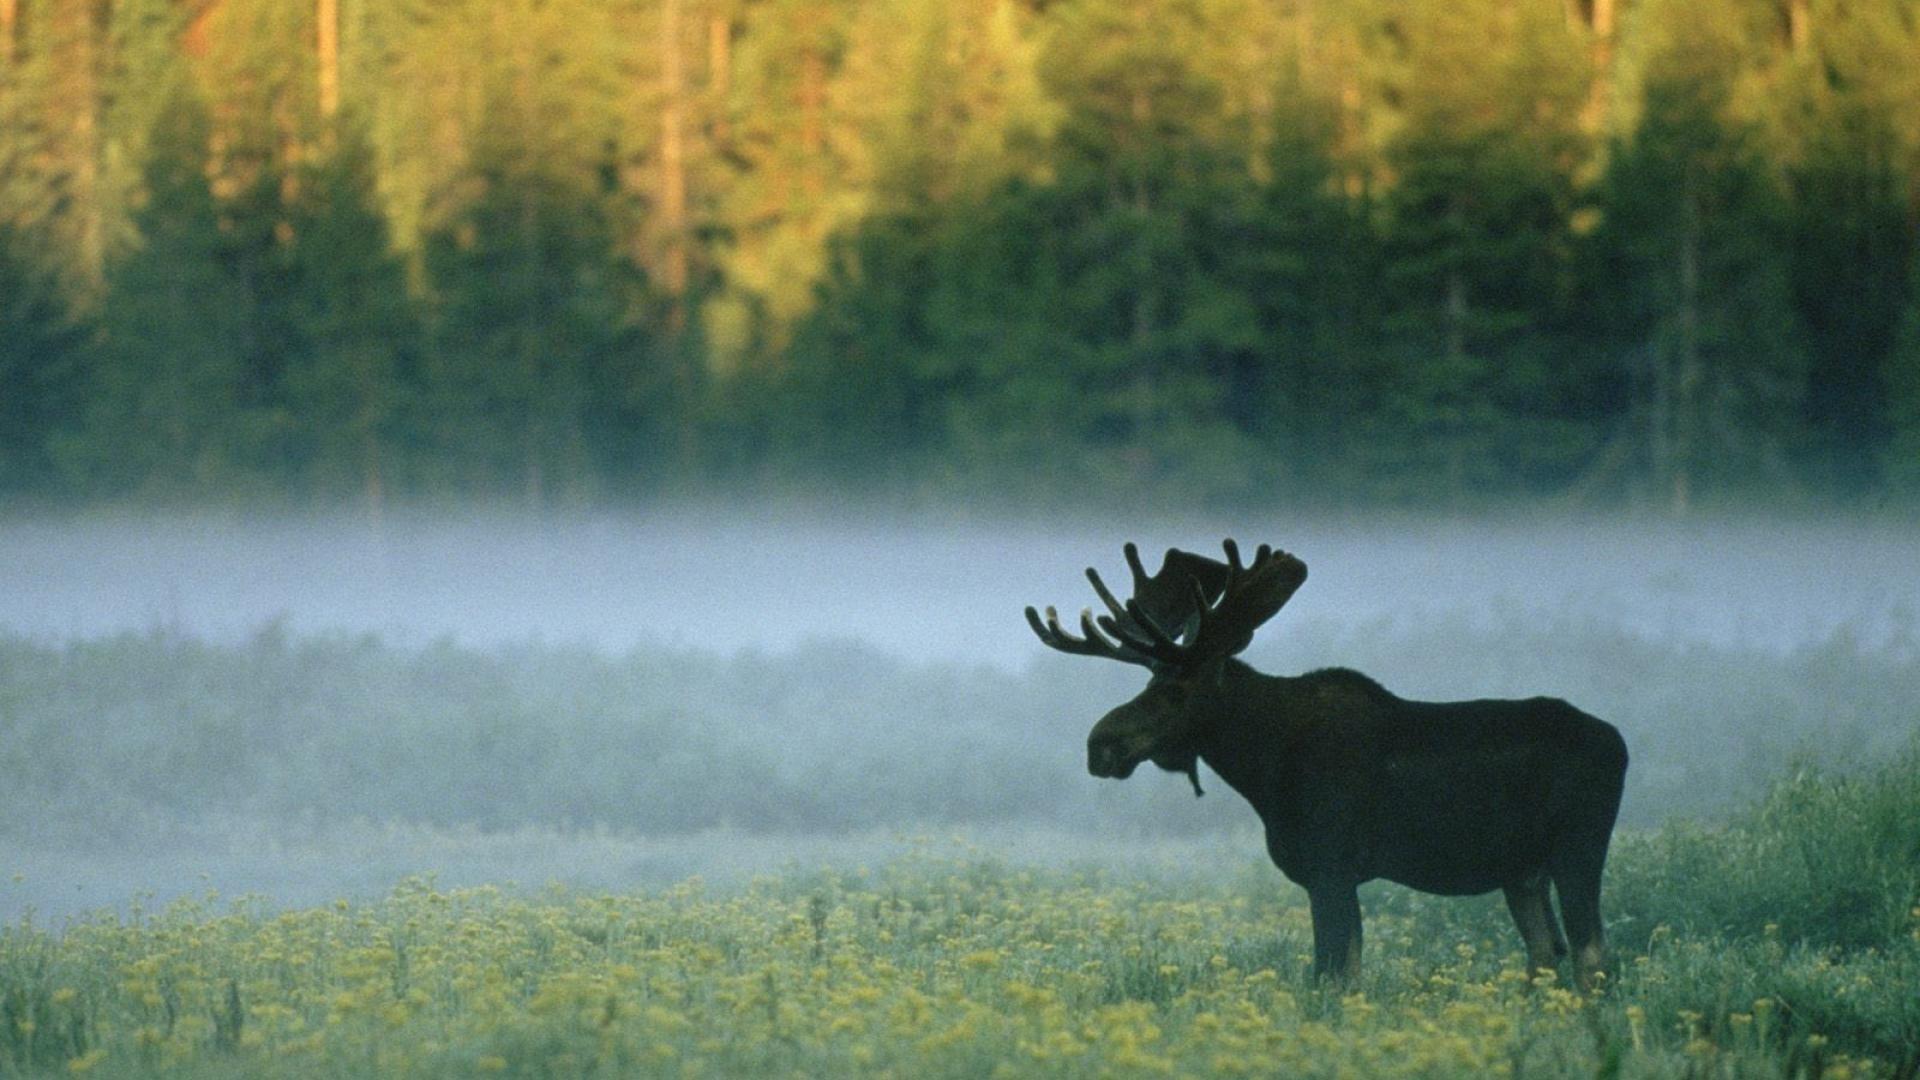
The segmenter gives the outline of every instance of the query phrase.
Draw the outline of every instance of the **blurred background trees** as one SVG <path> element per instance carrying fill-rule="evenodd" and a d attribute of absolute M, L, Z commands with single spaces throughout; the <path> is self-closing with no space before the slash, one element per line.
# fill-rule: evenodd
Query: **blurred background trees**
<path fill-rule="evenodd" d="M 605 504 L 708 491 L 849 492 L 1036 505 L 1379 504 L 1461 508 L 1517 499 L 1681 513 L 1757 497 L 1814 508 L 1920 499 L 1920 9 L 1910 0 L 1453 0 L 1152 0 L 0 0 L 0 496 L 15 500 L 387 506 L 491 496 L 539 507 Z"/>

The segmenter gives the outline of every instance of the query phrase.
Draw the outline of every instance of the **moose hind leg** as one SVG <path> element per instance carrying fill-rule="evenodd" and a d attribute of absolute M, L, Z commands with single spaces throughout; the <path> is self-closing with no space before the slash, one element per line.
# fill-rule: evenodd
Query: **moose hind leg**
<path fill-rule="evenodd" d="M 1600 912 L 1601 878 L 1607 851 L 1607 837 L 1603 836 L 1570 843 L 1551 859 L 1550 871 L 1559 901 L 1568 941 L 1573 952 L 1578 983 L 1582 990 L 1592 990 L 1597 975 L 1604 974 L 1607 964 L 1604 929 Z"/>
<path fill-rule="evenodd" d="M 1310 887 L 1309 896 L 1315 947 L 1315 978 L 1349 982 L 1358 975 L 1363 937 L 1361 914 L 1355 887 L 1351 885 Z"/>
<path fill-rule="evenodd" d="M 1558 959 L 1567 953 L 1567 945 L 1548 902 L 1548 887 L 1545 875 L 1538 875 L 1525 881 L 1505 887 L 1504 892 L 1508 907 L 1525 944 L 1531 975 L 1556 971 Z"/>

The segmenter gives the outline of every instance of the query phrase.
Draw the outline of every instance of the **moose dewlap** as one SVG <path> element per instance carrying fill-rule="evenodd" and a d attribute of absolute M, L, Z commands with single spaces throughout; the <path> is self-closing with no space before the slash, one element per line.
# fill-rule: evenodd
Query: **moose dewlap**
<path fill-rule="evenodd" d="M 1588 987 L 1607 962 L 1599 903 L 1601 879 L 1628 765 L 1626 745 L 1615 727 L 1552 697 L 1436 703 L 1403 700 L 1360 672 L 1330 668 L 1292 677 L 1261 675 L 1235 657 L 1307 579 L 1303 561 L 1263 544 L 1249 565 L 1228 539 L 1223 562 L 1173 548 L 1157 574 L 1147 575 L 1133 543 L 1123 549 L 1133 577 L 1132 596 L 1121 602 L 1090 567 L 1086 574 L 1110 614 L 1081 613 L 1080 637 L 1063 630 L 1055 610 L 1025 612 L 1040 641 L 1060 651 L 1143 665 L 1152 675 L 1142 693 L 1103 716 L 1088 736 L 1088 770 L 1096 777 L 1127 778 L 1143 760 L 1188 776 L 1198 794 L 1200 760 L 1250 802 L 1265 826 L 1269 855 L 1282 872 L 1309 892 L 1317 975 L 1346 978 L 1357 972 L 1363 936 L 1356 887 L 1379 877 L 1434 894 L 1467 895 L 1502 890 L 1535 970 L 1553 970 L 1571 948 L 1580 985 Z M 1548 901 L 1549 885 L 1560 901 L 1558 920 Z"/>

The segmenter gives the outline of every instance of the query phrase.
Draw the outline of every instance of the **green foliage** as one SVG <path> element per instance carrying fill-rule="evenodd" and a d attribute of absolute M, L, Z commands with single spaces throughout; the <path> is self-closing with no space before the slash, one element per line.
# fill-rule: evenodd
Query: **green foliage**
<path fill-rule="evenodd" d="M 1894 344 L 1888 355 L 1884 371 L 1889 394 L 1888 409 L 1890 426 L 1894 433 L 1884 453 L 1883 467 L 1894 490 L 1909 498 L 1920 493 L 1920 271 L 1913 275 L 1913 294 Z M 1916 255 L 1916 266 L 1920 266 L 1920 255 Z"/>
<path fill-rule="evenodd" d="M 0 339 L 0 496 L 50 496 L 60 489 L 60 476 L 50 446 L 73 402 L 75 369 L 85 333 L 70 309 L 60 288 L 20 231 L 0 223 L 0 325 L 6 328 Z"/>
<path fill-rule="evenodd" d="M 338 116 L 320 104 L 319 6 L 270 0 L 49 2 L 20 6 L 0 74 L 0 224 L 35 239 L 69 309 L 105 335 L 72 402 L 9 434 L 49 495 L 79 499 L 408 502 L 505 495 L 539 505 L 603 502 L 733 487 L 1061 505 L 1466 505 L 1544 496 L 1685 510 L 1756 494 L 1852 505 L 1907 491 L 1914 429 L 1899 328 L 1912 314 L 1920 103 L 1913 21 L 1895 0 L 1791 6 L 1788 18 L 1735 3 L 1652 0 L 1603 28 L 1602 5 L 1161 3 L 889 0 L 341 1 Z M 200 88 L 206 132 L 185 142 L 169 111 L 183 79 Z M 161 257 L 195 282 L 193 309 L 166 302 Z M 164 185 L 197 167 L 212 206 Z"/>
<path fill-rule="evenodd" d="M 1640 358 L 1625 374 L 1629 404 L 1626 418 L 1647 478 L 1682 509 L 1696 486 L 1761 489 L 1791 484 L 1786 461 L 1801 430 L 1793 420 L 1805 394 L 1807 357 L 1791 305 L 1783 197 L 1759 150 L 1757 129 L 1738 115 L 1735 95 L 1740 61 L 1735 41 L 1717 36 L 1673 41 L 1650 59 L 1645 72 L 1639 125 L 1628 142 L 1617 148 L 1601 194 L 1605 217 L 1592 242 L 1600 264 L 1601 312 L 1619 349 Z"/>
<path fill-rule="evenodd" d="M 1635 914 L 1627 929 L 1628 941 L 1638 948 L 1661 924 L 1691 934 L 1850 950 L 1867 948 L 1896 937 L 1914 921 L 1912 911 L 1920 902 L 1920 839 L 1912 825 L 1920 811 L 1920 752 L 1911 745 L 1902 757 L 1852 776 L 1804 764 L 1776 783 L 1758 804 L 1718 826 L 1674 824 L 1651 836 L 1633 837 L 1615 875 L 1616 907 Z"/>
<path fill-rule="evenodd" d="M 1576 123 L 1583 83 L 1577 74 L 1583 61 L 1572 38 L 1550 25 L 1555 15 L 1544 8 L 1524 8 L 1516 20 L 1505 19 L 1498 5 L 1454 4 L 1423 10 L 1408 18 L 1404 125 L 1385 157 L 1396 178 L 1386 195 L 1384 348 L 1389 360 L 1367 452 L 1404 492 L 1431 487 L 1462 497 L 1475 490 L 1555 490 L 1574 480 L 1590 449 L 1595 410 L 1590 405 L 1569 417 L 1560 405 L 1583 390 L 1570 376 L 1565 344 L 1553 334 L 1562 308 L 1580 138 Z"/>
<path fill-rule="evenodd" d="M 205 108 L 191 88 L 176 82 L 167 106 L 160 112 L 144 183 L 145 201 L 135 219 L 142 244 L 109 270 L 109 287 L 116 301 L 102 312 L 99 336 L 89 356 L 81 422 L 58 446 L 64 464 L 85 486 L 109 493 L 134 493 L 160 500 L 217 498 L 265 481 L 259 453 L 275 425 L 269 387 L 250 380 L 250 332 L 256 309 L 248 302 L 250 282 L 243 276 L 244 240 L 225 228 L 203 167 L 211 130 Z"/>
<path fill-rule="evenodd" d="M 1785 143 L 1792 205 L 1791 277 L 1795 308 L 1806 331 L 1810 359 L 1807 406 L 1813 476 L 1842 496 L 1872 495 L 1881 475 L 1872 449 L 1886 445 L 1890 422 L 1883 374 L 1894 360 L 1894 340 L 1912 296 L 1916 233 L 1912 226 L 1912 167 L 1920 158 L 1920 121 L 1909 102 L 1919 82 L 1908 64 L 1892 60 L 1920 49 L 1920 24 L 1873 5 L 1832 11 L 1781 76 L 1786 101 L 1774 122 L 1778 141 Z"/>
<path fill-rule="evenodd" d="M 1582 997 L 1528 971 L 1498 898 L 1441 898 L 1389 887 L 1369 891 L 1366 963 L 1356 986 L 1322 987 L 1309 982 L 1310 921 L 1302 893 L 1250 858 L 1224 870 L 1159 873 L 1134 867 L 1026 868 L 912 853 L 871 867 L 800 866 L 736 889 L 687 883 L 614 893 L 440 888 L 432 879 L 406 878 L 382 898 L 285 911 L 256 898 L 222 905 L 217 895 L 77 919 L 53 934 L 27 919 L 0 928 L 0 1068 L 27 1076 L 87 1072 L 222 1076 L 624 1075 L 696 1068 L 727 1074 L 865 1074 L 880 1068 L 956 1078 L 1015 1066 L 1022 1075 L 1222 1075 L 1470 1077 L 1508 1070 L 1526 1076 L 1907 1076 L 1920 1060 L 1920 906 L 1848 942 L 1852 921 L 1766 924 L 1769 877 L 1782 850 L 1834 843 L 1896 877 L 1906 904 L 1916 901 L 1912 839 L 1888 832 L 1885 813 L 1916 810 L 1920 755 L 1851 782 L 1792 778 L 1727 830 L 1744 838 L 1701 867 L 1687 830 L 1628 834 L 1611 861 L 1616 969 L 1600 993 Z M 1808 889 L 1844 892 L 1864 865 L 1848 857 L 1808 864 Z M 1752 920 L 1707 930 L 1712 912 L 1752 888 Z M 1662 894 L 1640 884 L 1681 882 Z"/>
<path fill-rule="evenodd" d="M 564 178 L 542 175 L 538 161 L 524 159 L 505 142 L 482 146 L 478 195 L 429 239 L 428 266 L 436 281 L 437 300 L 428 372 L 430 437 L 445 451 L 437 463 L 449 472 L 434 487 L 459 494 L 517 482 L 530 505 L 583 501 L 591 476 L 585 430 L 602 366 L 608 363 L 622 298 L 618 265 L 605 258 L 604 222 L 594 216 L 592 204 Z"/>
<path fill-rule="evenodd" d="M 390 252 L 386 222 L 377 210 L 372 152 L 358 124 L 347 124 L 333 153 L 303 172 L 289 218 L 290 238 L 283 256 L 289 267 L 288 323 L 286 380 L 288 397 L 301 402 L 300 471 L 309 490 L 327 497 L 355 491 L 377 511 L 400 455 L 404 423 L 420 405 L 414 395 L 421 344 L 414 308 L 407 301 L 404 268 Z"/>

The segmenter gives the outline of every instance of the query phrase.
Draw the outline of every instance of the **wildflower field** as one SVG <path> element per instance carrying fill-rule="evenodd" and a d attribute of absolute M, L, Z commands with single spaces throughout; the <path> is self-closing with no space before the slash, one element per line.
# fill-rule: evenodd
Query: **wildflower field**
<path fill-rule="evenodd" d="M 1582 998 L 1550 979 L 1529 980 L 1498 897 L 1448 901 L 1375 885 L 1362 894 L 1369 916 L 1366 971 L 1352 986 L 1317 988 L 1307 974 L 1310 930 L 1302 894 L 1244 852 L 1197 843 L 1192 857 L 1221 864 L 1219 875 L 1174 881 L 1114 869 L 1040 870 L 925 855 L 864 869 L 796 869 L 740 887 L 680 886 L 626 894 L 449 890 L 412 878 L 381 899 L 283 911 L 260 901 L 201 900 L 41 927 L 28 918 L 0 930 L 0 1075 L 323 1076 L 1247 1076 L 1905 1076 L 1920 1067 L 1920 754 L 1860 775 L 1798 774 L 1722 826 L 1672 825 L 1619 837 L 1608 890 L 1617 971 L 1600 993 Z"/>

